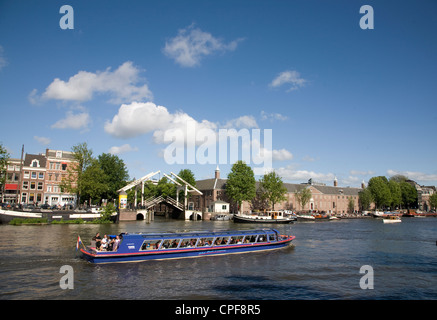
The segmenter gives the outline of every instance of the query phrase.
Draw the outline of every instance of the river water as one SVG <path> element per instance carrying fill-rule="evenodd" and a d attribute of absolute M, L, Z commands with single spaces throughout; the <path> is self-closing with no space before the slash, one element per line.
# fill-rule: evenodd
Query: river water
<path fill-rule="evenodd" d="M 150 300 L 185 299 L 227 299 L 275 300 L 298 299 L 308 300 L 319 299 L 408 299 L 437 299 L 437 218 L 404 218 L 401 224 L 383 224 L 381 220 L 371 218 L 301 223 L 273 226 L 282 233 L 295 235 L 294 246 L 276 251 L 190 259 L 97 265 L 90 264 L 81 259 L 75 248 L 78 234 L 87 245 L 96 232 L 103 234 L 118 234 L 122 232 L 159 232 L 168 231 L 257 228 L 262 226 L 227 222 L 166 220 L 158 217 L 150 225 L 143 221 L 127 222 L 110 225 L 56 225 L 18 226 L 0 225 L 0 299 L 85 299 L 89 300 L 110 299 L 145 299 Z M 65 274 L 74 275 L 73 289 L 62 289 L 60 284 Z M 60 272 L 61 267 L 66 265 L 72 268 L 70 273 Z M 361 289 L 360 281 L 366 285 L 373 284 L 373 289 Z M 360 273 L 361 266 L 368 266 L 365 272 Z"/>

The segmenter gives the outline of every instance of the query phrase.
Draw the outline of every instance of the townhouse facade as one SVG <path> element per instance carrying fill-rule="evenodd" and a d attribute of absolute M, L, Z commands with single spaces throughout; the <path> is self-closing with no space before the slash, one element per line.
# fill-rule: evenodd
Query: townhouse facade
<path fill-rule="evenodd" d="M 9 159 L 8 163 L 4 190 L 0 201 L 12 204 L 46 204 L 51 206 L 55 205 L 61 207 L 65 205 L 74 205 L 76 202 L 76 195 L 64 191 L 61 184 L 63 178 L 67 177 L 69 167 L 74 165 L 75 161 L 72 152 L 67 151 L 46 149 L 46 153 L 36 154 L 25 154 L 23 160 L 19 159 Z"/>

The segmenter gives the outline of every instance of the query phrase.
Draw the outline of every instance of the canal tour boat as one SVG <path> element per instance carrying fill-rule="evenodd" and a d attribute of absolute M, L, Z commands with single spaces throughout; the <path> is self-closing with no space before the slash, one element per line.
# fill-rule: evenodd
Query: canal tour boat
<path fill-rule="evenodd" d="M 180 233 L 137 233 L 133 234 L 123 233 L 119 235 L 120 241 L 118 248 L 114 251 L 100 251 L 93 247 L 81 248 L 82 257 L 92 263 L 135 262 L 149 260 L 175 259 L 182 258 L 212 256 L 217 255 L 256 252 L 279 249 L 290 245 L 295 236 L 287 235 L 281 235 L 277 230 L 271 229 L 260 229 L 256 230 L 203 231 L 196 231 Z M 78 237 L 78 248 L 80 237 Z"/>

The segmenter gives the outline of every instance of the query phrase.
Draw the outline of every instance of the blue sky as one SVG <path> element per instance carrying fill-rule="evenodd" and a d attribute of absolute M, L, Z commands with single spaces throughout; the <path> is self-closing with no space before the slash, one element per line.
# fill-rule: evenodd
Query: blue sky
<path fill-rule="evenodd" d="M 435 40 L 437 26 L 435 1 L 228 1 L 69 1 L 0 1 L 0 103 L 2 118 L 0 141 L 18 159 L 24 143 L 26 153 L 41 153 L 47 148 L 69 150 L 77 143 L 87 142 L 96 156 L 104 152 L 113 152 L 125 161 L 131 177 L 138 178 L 152 171 L 177 172 L 183 168 L 190 168 L 198 179 L 211 178 L 218 163 L 169 164 L 163 155 L 169 144 L 163 141 L 164 132 L 180 128 L 189 119 L 197 130 L 204 129 L 216 132 L 220 129 L 272 130 L 272 167 L 288 182 L 305 182 L 310 178 L 331 185 L 335 176 L 343 186 L 358 186 L 372 176 L 402 173 L 424 185 L 437 185 L 437 151 L 435 147 L 437 112 L 437 44 Z M 74 29 L 61 30 L 59 22 L 64 15 L 58 11 L 64 3 L 74 9 Z M 364 14 L 359 13 L 361 5 L 371 5 L 374 11 L 374 29 L 361 29 L 359 23 Z M 227 175 L 232 163 L 220 164 L 222 178 Z"/>

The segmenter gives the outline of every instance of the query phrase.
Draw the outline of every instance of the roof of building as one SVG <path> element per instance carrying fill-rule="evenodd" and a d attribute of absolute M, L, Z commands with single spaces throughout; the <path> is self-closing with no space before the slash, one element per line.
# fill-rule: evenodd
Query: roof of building
<path fill-rule="evenodd" d="M 310 186 L 316 189 L 324 194 L 332 194 L 350 196 L 357 196 L 358 192 L 362 190 L 361 188 L 343 187 L 326 186 L 318 185 L 300 184 L 284 183 L 284 187 L 286 188 L 288 193 L 294 193 L 298 192 L 303 189 Z M 222 190 L 226 189 L 226 185 L 227 179 L 206 179 L 196 181 L 196 188 L 200 190 Z M 257 188 L 260 182 L 256 182 Z"/>
<path fill-rule="evenodd" d="M 39 167 L 44 168 L 46 167 L 46 158 L 44 155 L 38 154 L 39 155 L 32 154 L 28 154 L 26 153 L 24 161 L 24 166 L 30 167 L 32 165 L 32 161 L 36 159 L 39 163 Z"/>
<path fill-rule="evenodd" d="M 56 158 L 64 160 L 75 160 L 73 152 L 68 151 L 56 150 L 46 149 L 46 155 L 47 157 Z M 60 152 L 61 157 L 57 157 L 57 152 Z"/>

